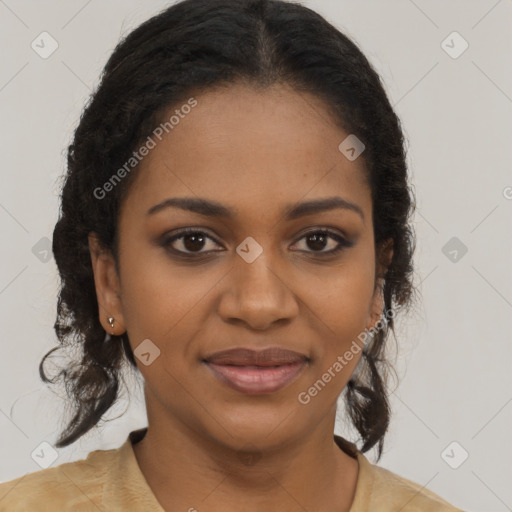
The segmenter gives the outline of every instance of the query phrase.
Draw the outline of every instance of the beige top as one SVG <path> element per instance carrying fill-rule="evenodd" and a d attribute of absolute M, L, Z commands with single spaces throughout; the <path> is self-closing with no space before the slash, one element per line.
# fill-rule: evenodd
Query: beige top
<path fill-rule="evenodd" d="M 164 512 L 145 479 L 138 465 L 132 445 L 142 439 L 148 427 L 131 432 L 124 443 L 117 449 L 93 451 L 84 459 L 49 468 L 25 475 L 0 485 L 0 512 L 78 512 L 119 511 Z M 354 444 L 335 434 L 335 441 L 340 448 L 351 456 L 356 456 L 359 463 L 359 471 L 354 500 L 349 512 L 464 512 L 454 507 L 426 488 L 371 463 L 357 448 Z"/>

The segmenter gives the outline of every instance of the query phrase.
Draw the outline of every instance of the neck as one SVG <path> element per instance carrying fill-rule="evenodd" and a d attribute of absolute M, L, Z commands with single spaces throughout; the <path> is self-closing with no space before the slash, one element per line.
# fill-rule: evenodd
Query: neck
<path fill-rule="evenodd" d="M 240 510 L 250 512 L 270 509 L 285 512 L 304 510 L 315 510 L 349 512 L 354 496 L 358 473 L 358 460 L 346 453 L 335 443 L 333 434 L 334 415 L 300 438 L 294 439 L 275 446 L 269 444 L 262 452 L 255 448 L 235 449 L 210 438 L 201 437 L 178 422 L 170 425 L 150 424 L 144 439 L 133 447 L 139 467 L 160 504 L 167 510 L 199 510 L 207 508 L 209 512 Z"/>

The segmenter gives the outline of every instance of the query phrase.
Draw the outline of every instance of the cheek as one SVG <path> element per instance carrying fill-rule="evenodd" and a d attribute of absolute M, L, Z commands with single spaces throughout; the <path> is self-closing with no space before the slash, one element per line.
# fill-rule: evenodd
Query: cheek
<path fill-rule="evenodd" d="M 319 293 L 318 289 L 313 289 L 309 292 L 313 304 L 318 304 L 317 308 L 322 314 L 322 318 L 335 334 L 340 334 L 342 341 L 349 335 L 364 329 L 371 306 L 374 287 L 374 264 L 372 258 L 368 258 L 368 253 L 364 251 L 358 251 L 345 260 L 339 268 L 334 268 L 322 284 L 323 292 Z"/>
<path fill-rule="evenodd" d="M 326 322 L 337 335 L 337 339 L 335 344 L 338 349 L 343 349 L 346 344 L 350 344 L 352 339 L 356 338 L 365 328 L 371 303 L 371 290 L 368 285 L 368 281 L 363 281 L 359 279 L 353 279 L 347 280 L 343 279 L 338 288 L 336 295 L 333 295 L 332 299 L 324 303 L 324 309 L 327 313 L 326 318 Z"/>
<path fill-rule="evenodd" d="M 149 339 L 159 347 L 162 352 L 176 352 L 187 347 L 180 347 L 180 341 L 191 337 L 205 319 L 198 316 L 203 314 L 205 302 L 221 276 L 216 272 L 208 271 L 199 267 L 187 268 L 174 264 L 158 251 L 152 249 L 147 251 L 138 251 L 132 254 L 125 252 L 122 269 L 128 269 L 122 277 L 122 302 L 126 328 L 133 347 L 137 346 L 143 339 Z"/>
<path fill-rule="evenodd" d="M 317 350 L 320 371 L 325 371 L 338 361 L 338 356 L 348 355 L 342 360 L 344 379 L 347 382 L 362 354 L 358 348 L 363 346 L 365 330 L 371 308 L 374 286 L 374 264 L 372 259 L 367 256 L 362 255 L 348 259 L 343 269 L 338 272 L 333 272 L 324 293 L 317 293 L 312 300 L 321 322 L 320 323 L 325 340 Z"/>

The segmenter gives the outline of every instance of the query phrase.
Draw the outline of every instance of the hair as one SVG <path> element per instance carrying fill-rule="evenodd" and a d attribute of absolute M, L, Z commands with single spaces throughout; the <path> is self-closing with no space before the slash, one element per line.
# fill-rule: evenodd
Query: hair
<path fill-rule="evenodd" d="M 357 368 L 347 385 L 344 398 L 349 418 L 362 440 L 361 452 L 366 452 L 377 444 L 379 460 L 390 418 L 386 377 L 389 364 L 384 350 L 389 331 L 394 332 L 394 312 L 398 308 L 410 308 L 413 299 L 412 266 L 415 238 L 409 219 L 414 207 L 412 189 L 408 186 L 405 142 L 400 123 L 387 97 L 379 76 L 355 43 L 314 11 L 298 3 L 280 0 L 184 0 L 171 6 L 144 22 L 120 41 L 107 61 L 98 85 L 85 106 L 67 153 L 67 170 L 61 192 L 60 214 L 53 233 L 53 253 L 61 277 L 54 328 L 60 344 L 46 353 L 38 367 L 44 383 L 63 379 L 74 415 L 56 442 L 57 448 L 70 445 L 94 427 L 117 400 L 124 361 L 137 368 L 127 334 L 107 336 L 98 318 L 98 304 L 88 243 L 88 233 L 96 232 L 102 248 L 111 252 L 118 268 L 118 217 L 121 205 L 137 172 L 137 166 L 100 200 L 92 192 L 110 180 L 113 172 L 127 162 L 140 142 L 160 123 L 170 108 L 189 98 L 191 94 L 240 83 L 262 90 L 279 83 L 322 99 L 339 126 L 363 142 L 364 173 L 371 189 L 375 248 L 379 251 L 388 239 L 393 240 L 393 255 L 386 272 L 383 288 L 384 314 L 388 320 L 365 347 Z M 75 358 L 51 380 L 45 375 L 44 362 L 54 350 L 71 347 L 81 349 L 81 359 Z"/>

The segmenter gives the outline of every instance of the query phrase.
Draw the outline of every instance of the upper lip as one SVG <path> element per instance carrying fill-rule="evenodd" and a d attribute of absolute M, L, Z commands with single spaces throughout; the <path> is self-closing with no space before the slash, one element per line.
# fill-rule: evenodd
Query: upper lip
<path fill-rule="evenodd" d="M 205 362 L 223 365 L 256 366 L 275 366 L 300 362 L 308 361 L 309 359 L 306 355 L 290 350 L 279 347 L 272 347 L 261 350 L 255 350 L 247 348 L 234 348 L 214 353 L 204 358 Z"/>

